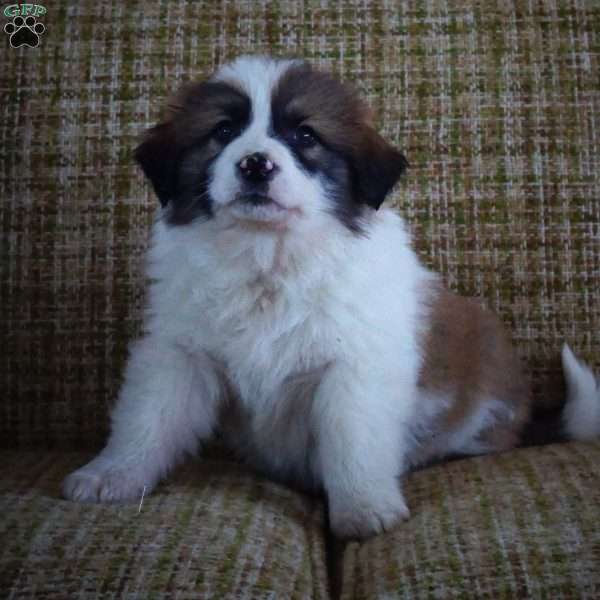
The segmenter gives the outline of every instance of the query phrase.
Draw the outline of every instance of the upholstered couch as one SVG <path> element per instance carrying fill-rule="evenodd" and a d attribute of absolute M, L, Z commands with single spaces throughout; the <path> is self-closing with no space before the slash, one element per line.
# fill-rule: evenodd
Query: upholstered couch
<path fill-rule="evenodd" d="M 46 27 L 37 47 L 12 47 L 6 34 L 1 56 L 0 353 L 0 596 L 11 598 L 451 598 L 600 598 L 600 443 L 564 443 L 437 465 L 408 476 L 404 484 L 413 518 L 387 533 L 363 543 L 340 544 L 328 535 L 323 502 L 263 479 L 216 448 L 182 467 L 139 505 L 77 505 L 60 498 L 61 479 L 92 456 L 107 436 L 109 410 L 120 381 L 128 343 L 139 330 L 144 290 L 140 267 L 156 202 L 131 157 L 141 132 L 159 118 L 166 96 L 183 81 L 207 74 L 225 60 L 249 51 L 301 56 L 356 83 L 372 105 L 381 131 L 406 151 L 412 167 L 391 200 L 408 220 L 422 258 L 444 275 L 449 287 L 477 298 L 502 315 L 531 375 L 536 396 L 542 402 L 559 367 L 555 359 L 565 338 L 588 363 L 600 368 L 600 5 L 594 0 L 369 2 L 364 0 L 243 2 L 48 2 L 36 19 Z"/>

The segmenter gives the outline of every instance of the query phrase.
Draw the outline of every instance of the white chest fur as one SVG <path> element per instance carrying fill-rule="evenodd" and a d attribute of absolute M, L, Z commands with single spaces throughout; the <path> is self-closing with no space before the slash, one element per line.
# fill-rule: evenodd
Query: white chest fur
<path fill-rule="evenodd" d="M 274 236 L 244 240 L 237 231 L 234 238 L 212 231 L 213 223 L 201 228 L 156 229 L 148 271 L 153 283 L 147 328 L 186 349 L 192 356 L 203 352 L 216 360 L 234 397 L 225 426 L 237 444 L 275 471 L 288 470 L 290 465 L 304 469 L 309 457 L 312 399 L 323 375 L 333 365 L 345 362 L 357 377 L 369 378 L 398 389 L 415 381 L 420 361 L 416 345 L 420 316 L 419 289 L 430 275 L 420 267 L 406 240 L 401 223 L 392 212 L 380 212 L 367 240 L 341 232 L 318 240 L 285 241 Z"/>

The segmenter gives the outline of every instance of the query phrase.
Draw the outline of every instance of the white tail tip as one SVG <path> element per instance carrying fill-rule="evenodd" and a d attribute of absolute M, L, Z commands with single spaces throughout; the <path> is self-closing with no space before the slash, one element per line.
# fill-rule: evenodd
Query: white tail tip
<path fill-rule="evenodd" d="M 562 363 L 567 385 L 567 401 L 563 412 L 564 426 L 564 432 L 569 438 L 583 441 L 590 440 L 600 437 L 600 390 L 596 378 L 590 368 L 576 357 L 569 347 L 565 342 L 562 351 Z"/>

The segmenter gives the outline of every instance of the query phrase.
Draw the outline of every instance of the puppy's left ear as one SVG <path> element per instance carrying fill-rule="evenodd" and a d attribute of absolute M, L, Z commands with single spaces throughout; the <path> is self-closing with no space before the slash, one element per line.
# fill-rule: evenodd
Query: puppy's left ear
<path fill-rule="evenodd" d="M 148 130 L 143 141 L 137 148 L 134 154 L 135 158 L 152 184 L 162 206 L 165 206 L 172 197 L 175 191 L 176 181 L 177 141 L 174 127 L 171 121 L 167 121 Z"/>
<path fill-rule="evenodd" d="M 356 196 L 358 201 L 366 204 L 377 210 L 381 205 L 391 190 L 409 165 L 404 155 L 387 142 L 373 129 L 369 126 L 362 137 L 362 143 L 358 152 L 353 161 L 355 177 Z"/>

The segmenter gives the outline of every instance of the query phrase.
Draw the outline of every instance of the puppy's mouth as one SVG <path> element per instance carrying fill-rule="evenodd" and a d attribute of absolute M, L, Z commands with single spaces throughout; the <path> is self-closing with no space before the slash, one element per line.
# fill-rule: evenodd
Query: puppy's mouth
<path fill-rule="evenodd" d="M 297 213 L 297 209 L 290 208 L 286 207 L 268 195 L 260 192 L 253 191 L 251 192 L 241 192 L 236 195 L 231 205 L 231 211 L 234 217 L 249 224 L 254 224 L 268 226 L 272 226 L 279 228 L 286 225 L 291 216 Z"/>

